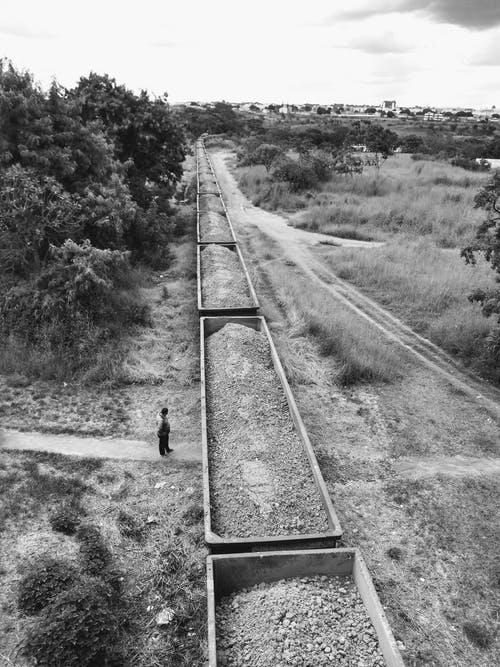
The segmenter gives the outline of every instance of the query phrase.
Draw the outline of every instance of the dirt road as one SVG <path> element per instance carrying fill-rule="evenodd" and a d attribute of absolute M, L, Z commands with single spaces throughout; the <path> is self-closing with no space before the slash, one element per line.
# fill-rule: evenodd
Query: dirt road
<path fill-rule="evenodd" d="M 327 243 L 353 247 L 375 247 L 381 243 L 343 239 L 301 230 L 288 225 L 284 218 L 253 206 L 239 189 L 227 163 L 232 154 L 227 151 L 212 152 L 212 160 L 230 216 L 237 234 L 239 227 L 254 226 L 278 244 L 285 259 L 293 263 L 312 281 L 384 334 L 387 338 L 400 346 L 428 368 L 437 373 L 454 387 L 479 404 L 496 418 L 500 418 L 500 391 L 489 385 L 467 370 L 441 349 L 415 332 L 384 308 L 349 284 L 337 277 L 320 259 L 314 252 L 316 246 Z"/>

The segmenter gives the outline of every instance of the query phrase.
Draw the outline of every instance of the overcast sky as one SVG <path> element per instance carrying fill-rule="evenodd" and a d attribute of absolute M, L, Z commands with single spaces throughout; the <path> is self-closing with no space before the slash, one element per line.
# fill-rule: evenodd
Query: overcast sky
<path fill-rule="evenodd" d="M 108 74 L 135 90 L 144 88 L 154 93 L 168 92 L 170 101 L 211 100 L 281 102 L 330 102 L 378 103 L 383 99 L 395 99 L 401 105 L 419 104 L 445 106 L 500 107 L 500 0 L 245 0 L 88 0 L 79 3 L 68 0 L 0 0 L 0 55 L 10 58 L 17 67 L 29 69 L 45 87 L 53 77 L 68 88 L 89 71 Z"/>

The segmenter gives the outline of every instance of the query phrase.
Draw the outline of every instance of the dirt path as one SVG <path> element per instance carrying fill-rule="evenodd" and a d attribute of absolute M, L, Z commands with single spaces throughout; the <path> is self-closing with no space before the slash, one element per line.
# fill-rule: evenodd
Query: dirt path
<path fill-rule="evenodd" d="M 229 214 L 234 221 L 245 226 L 254 226 L 278 244 L 286 260 L 293 263 L 316 284 L 328 291 L 331 295 L 379 330 L 390 340 L 398 344 L 422 363 L 487 410 L 496 418 L 500 418 L 500 391 L 489 385 L 465 369 L 449 355 L 431 342 L 418 334 L 381 306 L 349 284 L 337 277 L 314 253 L 314 247 L 322 243 L 334 243 L 339 245 L 355 247 L 373 247 L 381 244 L 336 238 L 299 229 L 289 226 L 284 218 L 253 206 L 239 189 L 234 178 L 228 169 L 227 162 L 231 155 L 228 151 L 212 152 L 212 160 L 226 203 Z"/>
<path fill-rule="evenodd" d="M 42 451 L 94 458 L 130 459 L 135 460 L 161 460 L 156 445 L 144 440 L 116 439 L 106 438 L 84 437 L 62 434 L 45 434 L 33 432 L 24 432 L 9 430 L 0 433 L 0 450 L 21 450 Z M 175 450 L 164 460 L 193 461 L 201 460 L 201 445 L 196 441 L 187 442 L 179 441 L 173 436 L 170 445 Z"/>
<path fill-rule="evenodd" d="M 394 469 L 400 476 L 413 479 L 430 476 L 438 474 L 456 477 L 469 477 L 473 475 L 498 475 L 500 472 L 500 459 L 482 458 L 459 456 L 454 457 L 438 458 L 414 458 L 400 459 L 394 463 Z"/>

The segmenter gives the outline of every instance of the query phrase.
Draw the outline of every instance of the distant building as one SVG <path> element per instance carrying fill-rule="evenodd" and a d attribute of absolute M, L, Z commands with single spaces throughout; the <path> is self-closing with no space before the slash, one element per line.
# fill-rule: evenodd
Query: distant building
<path fill-rule="evenodd" d="M 394 111 L 397 109 L 397 105 L 395 100 L 384 100 L 381 106 L 381 110 L 386 111 Z"/>

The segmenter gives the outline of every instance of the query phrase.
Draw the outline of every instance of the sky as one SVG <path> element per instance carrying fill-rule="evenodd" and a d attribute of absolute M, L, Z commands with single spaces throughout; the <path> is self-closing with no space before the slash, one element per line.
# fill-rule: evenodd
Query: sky
<path fill-rule="evenodd" d="M 45 88 L 53 78 L 68 88 L 90 72 L 106 73 L 135 91 L 145 89 L 157 95 L 167 92 L 171 102 L 228 100 L 233 102 L 254 101 L 281 103 L 329 103 L 378 104 L 385 99 L 395 99 L 400 106 L 420 105 L 478 107 L 500 106 L 500 0 L 267 0 L 87 0 L 77 3 L 70 0 L 0 0 L 0 57 L 9 57 L 17 68 L 28 69 Z"/>

